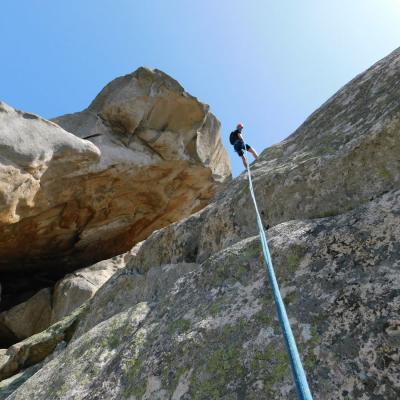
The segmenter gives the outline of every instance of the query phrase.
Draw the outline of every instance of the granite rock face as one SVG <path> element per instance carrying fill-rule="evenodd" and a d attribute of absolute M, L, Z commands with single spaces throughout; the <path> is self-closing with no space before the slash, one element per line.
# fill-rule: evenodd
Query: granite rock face
<path fill-rule="evenodd" d="M 96 146 L 88 141 L 84 141 L 65 131 L 55 124 L 32 114 L 16 110 L 2 102 L 0 106 L 0 160 L 1 186 L 0 220 L 2 224 L 2 233 L 8 226 L 12 226 L 22 220 L 35 214 L 35 207 L 39 206 L 37 196 L 43 190 L 41 186 L 43 178 L 54 180 L 61 177 L 68 178 L 80 172 L 88 172 L 87 166 L 99 159 L 100 153 Z M 8 237 L 7 246 L 11 247 L 13 243 Z M 4 247 L 4 240 L 0 241 Z"/>
<path fill-rule="evenodd" d="M 252 168 L 256 193 L 265 222 L 272 226 L 267 233 L 281 290 L 315 399 L 395 400 L 400 397 L 399 361 L 400 327 L 398 312 L 400 305 L 399 279 L 400 257 L 400 152 L 400 48 L 350 82 L 318 110 L 287 140 L 264 151 Z M 174 399 L 295 399 L 295 392 L 255 229 L 255 220 L 245 175 L 236 179 L 207 207 L 186 219 L 155 232 L 147 238 L 125 268 L 119 271 L 99 289 L 79 318 L 79 323 L 68 346 L 11 394 L 9 400 L 38 399 Z"/>
<path fill-rule="evenodd" d="M 27 270 L 30 265 L 41 260 L 45 263 L 58 251 L 71 247 L 77 236 L 77 227 L 82 225 L 89 218 L 84 218 L 83 213 L 79 216 L 68 213 L 68 204 L 78 202 L 76 196 L 79 189 L 70 187 L 79 180 L 82 191 L 91 165 L 97 163 L 100 157 L 100 151 L 95 145 L 61 129 L 58 125 L 34 115 L 15 110 L 4 103 L 0 103 L 0 222 L 1 226 L 0 241 L 0 272 L 9 271 Z"/>
<path fill-rule="evenodd" d="M 260 209 L 266 226 L 293 219 L 313 218 L 336 215 L 364 203 L 389 190 L 400 187 L 400 143 L 399 139 L 400 121 L 400 49 L 398 49 L 352 80 L 310 116 L 292 135 L 282 142 L 263 151 L 252 169 L 254 185 Z M 182 250 L 189 258 L 202 261 L 214 252 L 219 250 L 243 237 L 256 234 L 253 212 L 247 192 L 246 175 L 241 175 L 215 203 L 191 219 L 194 238 L 188 239 Z M 161 243 L 152 253 L 153 260 L 160 259 L 176 244 Z M 160 234 L 160 241 L 164 236 L 167 241 L 170 234 L 168 230 Z M 170 231 L 178 229 L 171 226 Z"/>
<path fill-rule="evenodd" d="M 214 254 L 201 264 L 178 263 L 151 267 L 143 276 L 137 270 L 141 267 L 135 263 L 112 278 L 97 293 L 68 347 L 11 395 L 9 399 L 231 399 L 248 398 L 296 399 L 288 362 L 262 260 L 258 237 L 248 237 Z M 397 399 L 400 394 L 400 382 L 398 376 L 398 347 L 400 343 L 398 312 L 400 304 L 399 288 L 400 190 L 387 194 L 346 214 L 320 219 L 282 223 L 269 230 L 270 244 L 284 298 L 314 396 L 318 399 Z"/>
<path fill-rule="evenodd" d="M 19 304 L 4 312 L 0 313 L 0 338 L 2 342 L 13 341 L 15 338 L 21 340 L 33 335 L 44 330 L 50 325 L 52 304 L 51 305 L 52 296 L 49 288 L 44 288 L 35 294 L 35 295 L 25 302 Z"/>
<path fill-rule="evenodd" d="M 230 176 L 230 166 L 226 151 L 221 144 L 219 134 L 220 123 L 209 110 L 209 106 L 201 103 L 197 99 L 186 92 L 180 84 L 162 71 L 140 68 L 133 73 L 116 79 L 109 83 L 98 95 L 86 110 L 53 119 L 65 129 L 83 138 L 92 139 L 102 151 L 103 156 L 99 167 L 101 169 L 122 161 L 125 162 L 135 158 L 135 164 L 145 166 L 156 161 L 173 161 L 182 160 L 208 167 L 212 177 L 220 183 Z"/>
<path fill-rule="evenodd" d="M 190 95 L 172 78 L 160 71 L 140 68 L 136 72 L 114 80 L 103 89 L 88 108 L 82 112 L 57 118 L 52 122 L 31 114 L 15 110 L 2 102 L 0 106 L 0 277 L 3 291 L 0 311 L 5 311 L 26 301 L 40 290 L 53 285 L 69 273 L 125 252 L 155 230 L 187 216 L 208 204 L 219 186 L 230 178 L 230 163 L 219 136 L 220 123 L 209 110 L 209 107 Z M 91 283 L 75 280 L 75 289 L 89 296 Z M 72 304 L 60 314 L 71 310 Z M 0 326 L 0 342 L 3 334 Z"/>
<path fill-rule="evenodd" d="M 51 323 L 54 323 L 62 319 L 71 313 L 92 297 L 102 285 L 120 269 L 125 267 L 129 254 L 125 254 L 120 256 L 116 256 L 110 259 L 101 261 L 89 267 L 81 269 L 67 275 L 54 286 L 52 297 Z M 50 325 L 49 323 L 46 327 Z"/>
<path fill-rule="evenodd" d="M 16 343 L 42 331 L 69 315 L 91 298 L 102 285 L 114 274 L 120 269 L 125 267 L 128 261 L 133 257 L 140 246 L 140 243 L 128 252 L 97 263 L 91 266 L 77 270 L 72 273 L 67 275 L 56 283 L 53 288 L 43 288 L 27 300 L 7 310 L 0 313 L 0 342 L 3 347 L 9 347 Z"/>
<path fill-rule="evenodd" d="M 213 195 L 217 186 L 231 176 L 228 157 L 220 141 L 218 120 L 209 112 L 209 108 L 190 95 L 174 80 L 162 72 L 141 68 L 132 74 L 117 79 L 107 85 L 84 112 L 57 118 L 52 123 L 34 115 L 17 111 L 2 103 L 0 109 L 0 172 L 1 176 L 0 197 L 0 272 L 53 269 L 68 272 L 124 252 L 155 230 L 204 207 Z"/>
<path fill-rule="evenodd" d="M 26 377 L 26 369 L 43 362 L 45 359 L 48 361 L 55 356 L 59 349 L 65 347 L 65 344 L 70 340 L 76 328 L 78 317 L 88 305 L 84 304 L 62 320 L 54 324 L 50 327 L 20 342 L 14 344 L 7 349 L 0 349 L 0 381 L 16 375 L 21 375 Z M 0 385 L 0 398 L 3 398 L 3 394 L 8 391 L 10 385 L 15 387 L 17 383 L 21 384 L 22 379 L 13 379 L 7 383 L 2 381 Z"/>
<path fill-rule="evenodd" d="M 155 230 L 185 217 L 207 205 L 214 194 L 216 187 L 230 177 L 230 163 L 226 152 L 221 143 L 219 133 L 220 123 L 209 111 L 209 107 L 186 93 L 179 83 L 160 71 L 141 68 L 132 74 L 118 78 L 106 86 L 87 109 L 80 113 L 60 117 L 53 120 L 68 131 L 92 141 L 101 151 L 102 157 L 95 170 L 106 171 L 107 181 L 103 186 L 104 194 L 96 198 L 100 212 L 81 236 L 80 246 L 84 246 L 87 252 L 96 252 L 99 245 L 104 249 L 101 253 L 112 250 L 114 255 L 128 250 L 135 243 L 142 240 Z"/>

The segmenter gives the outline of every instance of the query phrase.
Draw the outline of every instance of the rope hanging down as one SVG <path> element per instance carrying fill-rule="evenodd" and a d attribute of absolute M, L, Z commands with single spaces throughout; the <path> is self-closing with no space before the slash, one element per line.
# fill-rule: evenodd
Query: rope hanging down
<path fill-rule="evenodd" d="M 281 296 L 277 280 L 275 274 L 269 249 L 264 229 L 258 208 L 254 192 L 248 157 L 247 158 L 247 169 L 250 193 L 253 201 L 257 217 L 257 221 L 265 264 L 269 278 L 280 324 L 283 334 L 291 366 L 293 376 L 295 383 L 297 394 L 299 400 L 312 400 L 312 397 L 301 361 L 296 344 L 287 315 L 284 303 Z M 247 148 L 245 144 L 246 154 L 247 157 Z"/>

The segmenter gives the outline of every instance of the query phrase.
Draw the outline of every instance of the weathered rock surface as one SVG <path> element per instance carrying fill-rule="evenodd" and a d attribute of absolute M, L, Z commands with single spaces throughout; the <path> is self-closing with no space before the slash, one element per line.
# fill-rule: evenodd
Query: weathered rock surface
<path fill-rule="evenodd" d="M 71 338 L 76 328 L 79 315 L 85 310 L 88 304 L 83 304 L 67 317 L 41 332 L 13 345 L 9 348 L 0 350 L 0 380 L 10 377 L 19 371 L 41 362 L 47 357 L 51 355 L 59 344 L 68 342 Z M 22 372 L 22 377 L 27 375 Z M 1 396 L 1 388 L 0 393 Z"/>
<path fill-rule="evenodd" d="M 136 253 L 141 244 L 139 242 L 131 251 L 107 260 L 101 261 L 89 267 L 84 268 L 67 275 L 62 279 L 56 283 L 55 287 L 42 289 L 26 301 L 19 304 L 6 311 L 0 313 L 0 342 L 3 347 L 11 345 L 19 341 L 27 338 L 46 329 L 52 324 L 64 318 L 91 298 L 102 285 L 115 273 L 120 269 L 125 267 L 127 263 Z"/>
<path fill-rule="evenodd" d="M 19 304 L 11 309 L 0 314 L 0 338 L 3 343 L 7 341 L 7 335 L 10 341 L 14 341 L 14 339 L 21 340 L 40 332 L 47 328 L 50 324 L 52 307 L 52 299 L 50 288 L 46 288 L 41 290 L 26 302 Z"/>
<path fill-rule="evenodd" d="M 126 251 L 153 231 L 204 207 L 213 195 L 217 186 L 230 176 L 229 160 L 219 138 L 219 123 L 206 106 L 185 92 L 177 82 L 162 72 L 142 68 L 134 73 L 117 79 L 106 86 L 89 107 L 84 112 L 57 118 L 56 122 L 75 134 L 69 133 L 55 124 L 34 115 L 17 111 L 1 102 L 0 109 L 0 224 L 0 272 L 58 269 L 64 273 Z M 94 144 L 77 136 L 90 138 Z"/>
<path fill-rule="evenodd" d="M 102 157 L 95 170 L 107 170 L 111 178 L 105 186 L 101 196 L 94 200 L 99 203 L 98 208 L 107 215 L 107 225 L 101 222 L 102 215 L 88 227 L 82 235 L 80 244 L 89 252 L 98 252 L 90 243 L 95 243 L 105 248 L 101 253 L 113 249 L 112 254 L 118 254 L 128 250 L 134 243 L 143 239 L 155 230 L 192 213 L 204 207 L 214 194 L 216 185 L 230 177 L 230 166 L 227 154 L 220 141 L 219 131 L 220 123 L 209 111 L 209 107 L 186 93 L 179 83 L 160 71 L 141 68 L 134 73 L 118 78 L 107 85 L 85 111 L 53 119 L 60 125 L 80 137 L 84 137 L 94 142 L 101 151 Z"/>
<path fill-rule="evenodd" d="M 78 270 L 66 276 L 55 285 L 52 299 L 51 322 L 56 322 L 68 315 L 92 297 L 101 286 L 114 274 L 120 269 L 125 267 L 130 256 L 128 253 L 120 256 L 116 256 L 110 259 L 101 261 L 89 267 Z"/>
<path fill-rule="evenodd" d="M 252 168 L 256 194 L 265 223 L 271 226 L 292 219 L 313 218 L 335 215 L 351 209 L 389 190 L 399 187 L 400 181 L 400 48 L 352 80 L 317 110 L 286 140 L 264 151 Z M 214 204 L 191 218 L 192 232 L 186 232 L 186 241 L 171 242 L 171 236 L 180 235 L 175 226 L 162 231 L 150 257 L 146 262 L 150 265 L 169 259 L 168 253 L 173 252 L 176 259 L 180 258 L 175 246 L 180 245 L 184 259 L 203 261 L 211 254 L 242 238 L 256 233 L 252 208 L 248 197 L 246 175 L 240 175 Z"/>
<path fill-rule="evenodd" d="M 140 265 L 134 265 L 114 276 L 95 296 L 74 337 L 67 348 L 12 394 L 9 399 L 212 399 L 251 398 L 294 399 L 295 395 L 287 359 L 262 261 L 258 237 L 249 237 L 216 253 L 201 264 L 173 264 L 153 267 L 144 275 L 139 275 Z M 398 363 L 400 338 L 398 329 L 400 246 L 400 191 L 393 191 L 353 211 L 335 217 L 282 223 L 269 230 L 270 245 L 293 329 L 298 341 L 314 396 L 318 399 L 397 399 L 400 394 Z"/>
<path fill-rule="evenodd" d="M 218 182 L 223 181 L 231 174 L 226 152 L 220 142 L 218 131 L 221 123 L 209 112 L 209 106 L 201 103 L 194 97 L 188 94 L 178 82 L 159 70 L 152 70 L 145 68 L 140 68 L 133 73 L 118 78 L 111 82 L 103 89 L 86 110 L 53 119 L 67 130 L 83 138 L 89 136 L 104 153 L 99 168 L 135 158 L 135 164 L 147 166 L 151 162 L 162 160 L 169 161 L 184 160 L 196 163 L 200 162 L 208 168 Z"/>
<path fill-rule="evenodd" d="M 41 189 L 41 179 L 46 173 L 46 178 L 54 179 L 73 174 L 99 158 L 99 150 L 90 142 L 84 141 L 65 131 L 55 124 L 32 114 L 26 113 L 16 110 L 4 103 L 0 103 L 0 159 L 1 187 L 0 220 L 4 227 L 17 223 L 22 219 L 35 214 L 34 208 L 37 203 L 37 196 Z M 8 240 L 7 245 L 11 247 L 12 241 Z"/>
<path fill-rule="evenodd" d="M 274 226 L 268 232 L 272 255 L 283 295 L 315 399 L 357 399 L 392 400 L 400 398 L 399 359 L 400 334 L 398 312 L 400 305 L 400 184 L 399 179 L 400 51 L 399 49 L 351 82 L 311 116 L 297 132 L 281 144 L 265 151 L 253 167 L 257 196 L 266 221 Z M 127 267 L 114 275 L 93 297 L 69 345 L 16 390 L 9 399 L 174 399 L 295 399 L 295 393 L 257 238 L 253 236 L 255 220 L 244 176 L 237 179 L 208 207 L 185 220 L 153 233 L 142 245 Z"/>
<path fill-rule="evenodd" d="M 5 400 L 10 395 L 21 385 L 42 367 L 42 363 L 38 363 L 16 374 L 9 378 L 5 379 L 0 382 L 0 400 Z"/>
<path fill-rule="evenodd" d="M 0 109 L 0 279 L 3 289 L 0 311 L 4 311 L 26 301 L 41 289 L 51 287 L 68 273 L 124 252 L 155 230 L 189 215 L 207 205 L 221 183 L 230 178 L 230 167 L 227 154 L 220 141 L 218 120 L 210 113 L 209 108 L 190 95 L 173 79 L 160 71 L 141 68 L 135 72 L 117 79 L 106 86 L 87 109 L 80 113 L 60 117 L 54 120 L 63 127 L 34 115 L 15 110 L 1 102 Z M 52 321 L 69 312 L 84 298 L 93 294 L 90 283 L 83 277 L 56 289 L 55 306 Z M 79 298 L 71 299 L 62 305 L 60 293 L 64 293 L 67 285 Z M 10 337 L 10 332 L 0 325 L 0 337 Z"/>
<path fill-rule="evenodd" d="M 89 172 L 90 165 L 96 163 L 101 155 L 98 148 L 90 142 L 80 139 L 51 122 L 34 115 L 15 110 L 1 102 L 0 111 L 0 171 L 1 177 L 0 194 L 1 225 L 0 242 L 0 271 L 25 269 L 40 259 L 44 261 L 57 251 L 71 246 L 76 236 L 73 227 L 82 225 L 82 221 L 75 220 L 71 214 L 68 219 L 68 200 L 77 202 L 73 193 L 78 188 L 71 188 L 73 182 L 84 181 Z"/>

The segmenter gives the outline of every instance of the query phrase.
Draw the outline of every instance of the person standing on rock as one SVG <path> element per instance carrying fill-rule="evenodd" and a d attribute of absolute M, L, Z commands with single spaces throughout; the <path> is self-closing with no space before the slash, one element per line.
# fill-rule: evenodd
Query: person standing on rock
<path fill-rule="evenodd" d="M 258 157 L 258 155 L 254 149 L 249 145 L 245 143 L 241 133 L 244 127 L 243 123 L 239 123 L 236 128 L 237 129 L 230 133 L 230 142 L 234 147 L 234 149 L 242 159 L 244 167 L 247 169 L 247 160 L 244 154 L 245 149 L 253 155 L 256 160 Z"/>

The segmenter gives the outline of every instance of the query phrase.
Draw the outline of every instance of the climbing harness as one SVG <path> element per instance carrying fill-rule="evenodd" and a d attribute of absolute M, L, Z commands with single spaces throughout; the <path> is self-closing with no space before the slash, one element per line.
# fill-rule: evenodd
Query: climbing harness
<path fill-rule="evenodd" d="M 249 188 L 256 213 L 260 239 L 266 267 L 276 307 L 280 325 L 282 330 L 291 366 L 293 376 L 295 383 L 298 400 L 312 400 L 312 397 L 301 361 L 296 344 L 287 315 L 284 303 L 281 296 L 277 280 L 275 274 L 270 253 L 266 236 L 258 208 L 255 196 L 252 180 L 248 157 L 247 146 L 245 145 L 247 169 Z"/>

